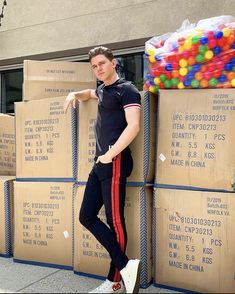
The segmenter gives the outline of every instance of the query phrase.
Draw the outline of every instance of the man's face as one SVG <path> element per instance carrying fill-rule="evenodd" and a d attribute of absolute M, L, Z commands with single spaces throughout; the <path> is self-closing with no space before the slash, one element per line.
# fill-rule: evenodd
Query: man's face
<path fill-rule="evenodd" d="M 111 61 L 103 55 L 97 55 L 91 59 L 91 65 L 94 72 L 98 80 L 105 81 L 110 79 L 116 71 L 115 70 L 116 64 L 116 60 L 114 59 Z"/>

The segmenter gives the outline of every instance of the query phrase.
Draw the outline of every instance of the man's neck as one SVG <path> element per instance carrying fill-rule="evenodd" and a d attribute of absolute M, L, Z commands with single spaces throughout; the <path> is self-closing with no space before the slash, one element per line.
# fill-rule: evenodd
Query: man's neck
<path fill-rule="evenodd" d="M 119 78 L 118 74 L 116 72 L 114 75 L 113 74 L 111 78 L 104 81 L 105 86 L 111 85 L 112 84 L 116 82 Z"/>

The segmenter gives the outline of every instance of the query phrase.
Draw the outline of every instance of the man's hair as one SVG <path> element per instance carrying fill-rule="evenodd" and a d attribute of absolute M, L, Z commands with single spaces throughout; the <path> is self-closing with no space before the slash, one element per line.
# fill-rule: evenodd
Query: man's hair
<path fill-rule="evenodd" d="M 105 57 L 111 61 L 114 59 L 113 53 L 112 53 L 111 49 L 107 48 L 103 46 L 99 46 L 97 47 L 96 47 L 90 50 L 88 54 L 89 60 L 90 63 L 92 61 L 90 60 L 94 57 L 98 55 L 104 55 Z"/>

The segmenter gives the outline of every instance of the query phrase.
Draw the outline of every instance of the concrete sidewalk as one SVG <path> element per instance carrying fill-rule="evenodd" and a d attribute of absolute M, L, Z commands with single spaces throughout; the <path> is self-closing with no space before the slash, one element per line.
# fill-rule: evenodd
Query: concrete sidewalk
<path fill-rule="evenodd" d="M 17 292 L 22 293 L 87 293 L 91 290 L 100 285 L 102 281 L 97 279 L 89 278 L 73 274 L 73 271 L 57 269 L 53 268 L 30 265 L 13 262 L 13 258 L 6 258 L 0 257 L 0 293 L 13 293 Z M 140 293 L 177 293 L 177 292 L 170 290 L 155 287 L 152 285 L 146 289 L 140 289 Z"/>

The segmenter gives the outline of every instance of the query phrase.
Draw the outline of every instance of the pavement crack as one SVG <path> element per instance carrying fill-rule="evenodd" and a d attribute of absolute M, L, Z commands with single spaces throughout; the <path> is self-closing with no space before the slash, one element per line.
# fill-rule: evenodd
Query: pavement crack
<path fill-rule="evenodd" d="M 62 270 L 60 269 L 58 269 L 58 270 L 54 272 L 47 275 L 48 276 L 43 277 L 40 279 L 31 283 L 26 286 L 22 288 L 17 290 L 16 293 L 26 289 L 31 286 L 49 277 L 59 272 L 60 271 Z"/>

